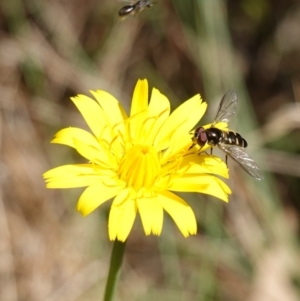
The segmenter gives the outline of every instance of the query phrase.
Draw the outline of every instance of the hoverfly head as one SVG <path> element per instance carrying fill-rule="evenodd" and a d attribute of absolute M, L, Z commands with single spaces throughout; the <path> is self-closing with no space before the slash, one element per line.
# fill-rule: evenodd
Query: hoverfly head
<path fill-rule="evenodd" d="M 206 143 L 208 139 L 207 140 L 207 135 L 205 129 L 202 127 L 200 127 L 196 129 L 194 133 L 193 141 L 201 147 L 203 147 Z"/>

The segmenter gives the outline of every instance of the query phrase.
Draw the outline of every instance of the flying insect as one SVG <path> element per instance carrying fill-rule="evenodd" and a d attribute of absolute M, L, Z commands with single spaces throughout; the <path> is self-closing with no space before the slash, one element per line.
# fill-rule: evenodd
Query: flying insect
<path fill-rule="evenodd" d="M 258 180 L 262 180 L 263 177 L 258 167 L 252 158 L 247 153 L 245 149 L 248 145 L 246 140 L 238 133 L 230 130 L 226 131 L 215 127 L 216 124 L 220 122 L 224 122 L 228 123 L 231 117 L 236 113 L 238 101 L 236 92 L 233 90 L 228 90 L 221 100 L 214 120 L 210 128 L 199 127 L 196 129 L 192 138 L 193 143 L 191 148 L 197 144 L 202 148 L 206 144 L 212 147 L 218 146 L 226 155 L 226 164 L 227 162 L 227 155 L 237 162 L 248 174 Z"/>
<path fill-rule="evenodd" d="M 151 8 L 153 5 L 154 4 L 150 1 L 152 0 L 141 0 L 132 4 L 124 6 L 119 10 L 118 14 L 119 16 L 122 20 L 127 18 L 127 17 L 136 15 L 137 14 L 146 8 Z"/>

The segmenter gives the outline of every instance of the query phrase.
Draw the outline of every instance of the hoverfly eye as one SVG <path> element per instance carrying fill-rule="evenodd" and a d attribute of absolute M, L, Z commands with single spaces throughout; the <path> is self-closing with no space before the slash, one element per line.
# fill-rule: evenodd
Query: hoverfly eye
<path fill-rule="evenodd" d="M 200 141 L 204 142 L 204 144 L 207 140 L 207 135 L 204 129 L 201 131 L 200 132 Z"/>
<path fill-rule="evenodd" d="M 206 143 L 208 139 L 207 137 L 206 130 L 202 127 L 195 129 L 194 138 L 195 140 L 198 145 L 202 146 Z"/>

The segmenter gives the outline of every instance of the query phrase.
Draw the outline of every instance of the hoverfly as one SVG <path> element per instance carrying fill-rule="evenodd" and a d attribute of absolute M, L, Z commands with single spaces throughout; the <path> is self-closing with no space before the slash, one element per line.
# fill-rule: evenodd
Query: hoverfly
<path fill-rule="evenodd" d="M 224 122 L 228 123 L 231 117 L 236 113 L 238 101 L 236 93 L 234 90 L 230 90 L 225 93 L 220 103 L 214 120 L 210 128 L 206 129 L 202 127 L 198 127 L 195 131 L 192 139 L 193 141 L 192 147 L 197 144 L 202 148 L 207 142 L 211 147 L 217 146 L 224 152 L 226 153 L 226 165 L 227 163 L 227 155 L 237 162 L 247 173 L 258 180 L 262 180 L 263 177 L 258 167 L 252 158 L 246 153 L 245 149 L 248 145 L 245 139 L 238 133 L 229 130 L 227 131 L 216 128 L 215 125 L 219 122 Z"/>
<path fill-rule="evenodd" d="M 151 8 L 153 5 L 154 4 L 150 1 L 152 0 L 141 0 L 129 5 L 123 6 L 119 11 L 119 16 L 121 19 L 125 19 L 130 16 L 133 16 L 140 12 L 146 8 Z"/>

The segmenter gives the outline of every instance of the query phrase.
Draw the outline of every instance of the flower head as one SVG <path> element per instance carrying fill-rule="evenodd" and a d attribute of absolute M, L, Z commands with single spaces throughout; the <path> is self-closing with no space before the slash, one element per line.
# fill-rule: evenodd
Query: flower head
<path fill-rule="evenodd" d="M 103 203 L 113 198 L 109 216 L 108 226 L 110 239 L 126 240 L 133 225 L 137 212 L 139 212 L 145 233 L 159 235 L 162 230 L 164 210 L 171 216 L 184 236 L 196 234 L 197 228 L 195 216 L 190 206 L 181 198 L 170 191 L 197 192 L 212 195 L 226 202 L 231 189 L 215 175 L 228 178 L 228 170 L 226 165 L 220 158 L 203 153 L 198 154 L 197 147 L 190 148 L 192 141 L 189 133 L 205 113 L 207 105 L 201 99 L 200 95 L 195 96 L 185 102 L 170 114 L 170 103 L 166 97 L 154 88 L 148 104 L 148 82 L 144 80 L 139 80 L 134 90 L 130 115 L 126 114 L 120 103 L 112 96 L 104 91 L 91 91 L 96 101 L 84 95 L 79 95 L 71 99 L 77 107 L 90 128 L 92 133 L 81 129 L 72 127 L 64 129 L 58 132 L 52 142 L 68 145 L 76 149 L 78 153 L 89 161 L 85 164 L 75 164 L 61 166 L 48 171 L 43 175 L 49 188 L 62 188 L 87 187 L 78 201 L 77 210 L 85 216 L 90 213 Z"/>

